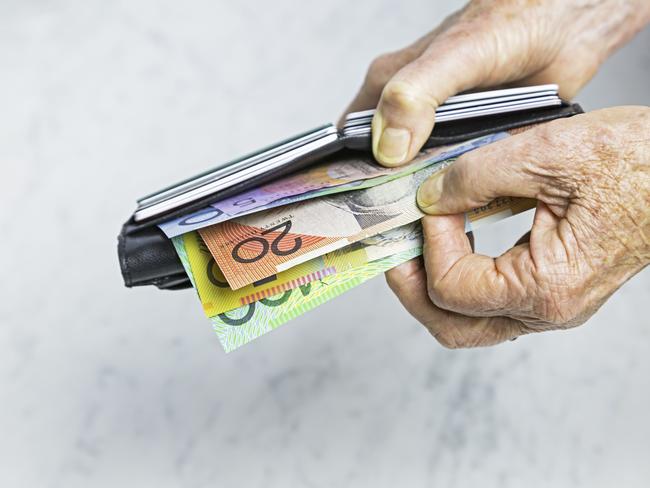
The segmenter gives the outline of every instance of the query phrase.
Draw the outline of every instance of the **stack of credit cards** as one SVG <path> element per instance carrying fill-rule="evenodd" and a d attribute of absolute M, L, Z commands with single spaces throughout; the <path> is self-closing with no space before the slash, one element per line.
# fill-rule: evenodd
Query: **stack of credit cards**
<path fill-rule="evenodd" d="M 558 85 L 553 84 L 528 87 L 524 87 L 458 95 L 450 98 L 436 110 L 435 120 L 436 124 L 453 121 L 486 116 L 561 105 L 562 101 L 558 94 Z M 347 116 L 343 129 L 343 136 L 356 136 L 370 134 L 372 120 L 375 109 L 352 113 Z"/>

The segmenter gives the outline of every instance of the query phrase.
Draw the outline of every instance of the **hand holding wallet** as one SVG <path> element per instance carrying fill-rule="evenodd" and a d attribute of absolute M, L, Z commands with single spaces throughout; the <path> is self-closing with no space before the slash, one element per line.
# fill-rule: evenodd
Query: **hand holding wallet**
<path fill-rule="evenodd" d="M 190 281 L 170 241 L 158 227 L 160 223 L 200 210 L 210 204 L 295 172 L 330 157 L 350 151 L 370 151 L 371 139 L 370 125 L 373 111 L 348 114 L 345 125 L 339 130 L 330 123 L 238 159 L 218 166 L 202 174 L 142 198 L 135 212 L 124 225 L 118 239 L 119 262 L 126 286 L 154 285 L 161 289 L 177 289 L 191 286 Z M 556 85 L 537 86 L 458 95 L 450 99 L 437 110 L 435 126 L 424 148 L 443 146 L 494 133 L 574 115 L 582 112 L 580 105 L 564 102 L 558 98 Z"/>

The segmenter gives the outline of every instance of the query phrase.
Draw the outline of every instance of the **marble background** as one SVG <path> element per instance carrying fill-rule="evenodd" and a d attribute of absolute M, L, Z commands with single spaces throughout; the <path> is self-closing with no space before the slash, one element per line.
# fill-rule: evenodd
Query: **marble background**
<path fill-rule="evenodd" d="M 1 1 L 0 8 L 0 270 L 0 487 L 284 487 L 395 486 L 424 487 L 647 486 L 650 481 L 650 368 L 649 269 L 624 286 L 586 326 L 567 332 L 539 335 L 485 350 L 445 351 L 402 310 L 380 277 L 232 354 L 224 355 L 192 293 L 123 288 L 116 261 L 115 236 L 138 196 L 220 161 L 337 117 L 358 86 L 368 63 L 376 54 L 402 46 L 434 26 L 460 2 L 424 1 L 227 2 L 223 1 Z M 646 30 L 611 60 L 578 98 L 587 109 L 627 103 L 650 104 L 650 31 Z M 528 226 L 529 215 L 478 233 L 479 250 L 500 253 Z"/>

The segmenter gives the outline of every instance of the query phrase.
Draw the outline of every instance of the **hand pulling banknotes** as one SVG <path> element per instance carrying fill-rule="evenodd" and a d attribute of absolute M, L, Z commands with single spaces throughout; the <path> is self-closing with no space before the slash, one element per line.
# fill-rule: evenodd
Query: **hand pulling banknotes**
<path fill-rule="evenodd" d="M 381 273 L 421 254 L 422 238 L 418 220 L 423 215 L 416 205 L 415 195 L 419 184 L 431 174 L 444 168 L 462 153 L 506 137 L 507 133 L 498 133 L 451 147 L 423 151 L 411 165 L 416 172 L 400 171 L 396 177 L 368 184 L 369 179 L 353 181 L 357 185 L 344 184 L 346 191 L 320 195 L 267 210 L 269 203 L 262 205 L 259 212 L 209 225 L 172 238 L 187 273 L 191 276 L 200 301 L 227 353 Z M 502 199 L 467 215 L 467 231 L 533 208 L 534 202 L 518 199 Z M 316 180 L 321 172 L 308 169 L 286 179 L 305 181 L 306 195 L 319 183 L 309 184 L 306 179 L 311 174 Z M 215 202 L 211 208 L 219 209 L 221 203 Z"/>
<path fill-rule="evenodd" d="M 142 199 L 133 219 L 136 231 L 156 225 L 171 242 L 186 276 L 195 289 L 204 312 L 210 320 L 225 351 L 229 352 L 380 274 L 421 254 L 423 242 L 419 220 L 424 215 L 416 204 L 416 192 L 422 180 L 452 164 L 461 154 L 510 136 L 508 131 L 486 129 L 474 120 L 466 132 L 479 137 L 458 137 L 458 127 L 432 135 L 433 144 L 425 147 L 412 162 L 400 167 L 388 168 L 378 165 L 367 150 L 340 152 L 322 144 L 316 148 L 325 154 L 313 163 L 250 186 L 264 172 L 272 173 L 292 158 L 303 158 L 307 147 L 331 136 L 333 130 L 324 127 L 227 164 Z M 465 117 L 473 119 L 529 109 L 532 102 L 546 111 L 514 116 L 514 122 L 491 118 L 495 127 L 515 130 L 530 123 L 566 115 L 569 106 L 558 100 L 556 85 L 494 91 L 452 100 L 440 109 L 450 120 L 463 119 L 470 103 L 471 112 Z M 535 207 L 535 202 L 527 199 L 501 198 L 466 214 L 466 232 Z M 345 126 L 336 136 L 351 148 L 360 150 L 369 144 L 371 112 L 349 115 Z M 178 280 L 176 272 L 154 284 Z M 242 190 L 234 193 L 226 189 L 231 185 Z M 555 113 L 549 107 L 563 104 Z M 455 142 L 442 145 L 436 139 Z"/>

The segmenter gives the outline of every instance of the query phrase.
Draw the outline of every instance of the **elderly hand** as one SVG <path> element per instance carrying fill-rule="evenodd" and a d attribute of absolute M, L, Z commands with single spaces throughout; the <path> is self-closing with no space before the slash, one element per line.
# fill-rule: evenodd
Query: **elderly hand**
<path fill-rule="evenodd" d="M 425 242 L 424 259 L 411 261 L 387 273 L 388 283 L 408 311 L 428 328 L 443 345 L 454 348 L 490 345 L 532 332 L 571 327 L 584 323 L 626 280 L 650 263 L 650 107 L 619 107 L 554 121 L 465 154 L 446 170 L 433 176 L 422 184 L 417 195 L 419 206 L 429 214 L 458 214 L 423 217 Z M 464 230 L 463 212 L 484 205 L 499 196 L 535 197 L 539 202 L 528 241 L 517 245 L 496 259 L 474 254 Z"/>
<path fill-rule="evenodd" d="M 450 168 L 424 182 L 418 193 L 418 204 L 427 213 L 436 215 L 423 218 L 425 242 L 424 258 L 406 263 L 386 273 L 389 284 L 406 308 L 446 347 L 467 347 L 494 344 L 529 332 L 571 327 L 583 323 L 624 282 L 647 265 L 650 258 L 650 108 L 621 107 L 555 121 L 461 156 Z M 650 3 L 646 0 L 549 0 L 537 2 L 518 0 L 475 0 L 408 48 L 378 57 L 371 65 L 362 88 L 346 112 L 378 107 L 373 122 L 373 152 L 380 163 L 391 167 L 411 160 L 433 129 L 435 109 L 450 96 L 461 91 L 481 87 L 559 83 L 561 96 L 569 100 L 594 74 L 599 66 L 612 52 L 650 21 Z M 474 254 L 464 230 L 463 212 L 482 206 L 498 196 L 524 196 L 539 200 L 531 232 L 502 256 L 495 259 Z"/>
<path fill-rule="evenodd" d="M 650 20 L 650 0 L 549 0 L 541 1 L 505 0 L 475 0 L 447 19 L 442 25 L 407 48 L 378 57 L 370 66 L 362 89 L 348 108 L 347 112 L 377 107 L 378 111 L 373 120 L 373 151 L 378 161 L 385 165 L 397 165 L 412 159 L 431 133 L 436 108 L 450 96 L 464 90 L 508 84 L 525 85 L 547 83 L 559 83 L 562 97 L 569 99 L 593 76 L 599 66 L 617 47 L 630 38 Z"/>

